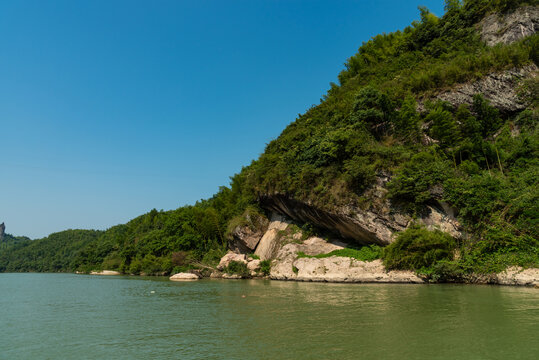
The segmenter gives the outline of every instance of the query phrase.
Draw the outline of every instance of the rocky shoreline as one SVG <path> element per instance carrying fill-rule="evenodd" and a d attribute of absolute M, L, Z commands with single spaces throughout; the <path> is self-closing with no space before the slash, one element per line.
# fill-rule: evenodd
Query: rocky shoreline
<path fill-rule="evenodd" d="M 399 270 L 387 270 L 379 258 L 372 261 L 362 261 L 351 257 L 339 256 L 325 256 L 337 250 L 343 250 L 347 248 L 348 244 L 342 240 L 333 240 L 329 241 L 315 236 L 306 237 L 298 226 L 286 217 L 273 213 L 265 231 L 249 231 L 239 228 L 233 231 L 235 251 L 230 251 L 221 259 L 216 271 L 211 273 L 210 278 L 236 279 L 247 278 L 264 278 L 273 280 L 288 281 L 350 283 L 399 283 L 422 284 L 430 283 L 429 279 L 417 274 L 413 271 Z M 458 283 L 528 286 L 539 287 L 539 269 L 535 268 L 525 269 L 518 267 L 511 267 L 500 273 L 486 274 L 469 274 L 462 278 Z M 232 262 L 243 264 L 248 270 L 248 276 L 225 272 Z M 268 275 L 264 275 L 259 269 L 263 260 L 272 264 Z M 254 249 L 254 253 L 248 254 L 242 253 L 237 249 Z"/>

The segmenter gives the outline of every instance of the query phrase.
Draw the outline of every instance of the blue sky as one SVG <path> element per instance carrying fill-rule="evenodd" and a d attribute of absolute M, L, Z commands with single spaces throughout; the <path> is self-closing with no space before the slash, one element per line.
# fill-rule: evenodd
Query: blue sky
<path fill-rule="evenodd" d="M 229 177 L 256 158 L 270 140 L 278 136 L 284 127 L 322 97 L 342 69 L 346 59 L 354 54 L 362 42 L 379 33 L 402 29 L 419 17 L 417 5 L 425 5 L 438 16 L 443 13 L 443 0 L 336 1 L 288 0 L 104 1 L 36 1 L 0 1 L 0 223 L 5 221 L 8 233 L 35 238 L 69 228 L 105 229 L 156 208 L 169 210 L 211 196 L 222 185 L 228 185 Z"/>

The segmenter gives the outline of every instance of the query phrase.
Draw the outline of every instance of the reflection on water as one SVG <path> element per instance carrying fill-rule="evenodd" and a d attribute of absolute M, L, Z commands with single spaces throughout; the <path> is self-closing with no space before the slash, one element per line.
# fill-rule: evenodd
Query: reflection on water
<path fill-rule="evenodd" d="M 95 359 L 100 358 L 135 359 L 486 359 L 535 359 L 539 351 L 539 289 L 487 286 L 445 285 L 343 284 L 280 282 L 261 280 L 244 281 L 206 280 L 195 282 L 171 282 L 162 278 L 81 276 L 66 274 L 0 274 L 0 321 L 4 332 L 0 339 L 0 359 L 55 358 Z"/>

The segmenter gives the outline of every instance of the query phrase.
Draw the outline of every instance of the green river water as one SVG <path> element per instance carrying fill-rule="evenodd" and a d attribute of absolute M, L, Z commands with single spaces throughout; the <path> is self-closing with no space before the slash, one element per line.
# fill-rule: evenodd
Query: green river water
<path fill-rule="evenodd" d="M 343 284 L 284 282 L 262 280 L 203 280 L 195 282 L 172 282 L 167 279 L 114 276 L 110 277 L 67 274 L 0 274 L 0 359 L 428 359 L 539 359 L 539 289 L 517 287 L 454 285 Z"/>

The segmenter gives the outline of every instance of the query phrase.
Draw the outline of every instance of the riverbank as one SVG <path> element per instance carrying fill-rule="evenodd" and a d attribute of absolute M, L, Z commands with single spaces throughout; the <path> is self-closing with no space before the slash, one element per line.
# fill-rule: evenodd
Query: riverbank
<path fill-rule="evenodd" d="M 263 231 L 254 232 L 238 226 L 232 233 L 234 247 L 221 260 L 217 268 L 218 272 L 211 273 L 211 277 L 235 278 L 261 276 L 260 266 L 263 261 L 269 266 L 265 274 L 272 280 L 300 281 L 307 282 L 362 283 L 422 283 L 445 282 L 476 284 L 490 284 L 528 286 L 539 286 L 539 268 L 510 267 L 499 273 L 480 274 L 476 273 L 464 273 L 452 278 L 437 278 L 431 275 L 420 274 L 412 270 L 388 270 L 380 257 L 382 249 L 367 246 L 357 251 L 357 244 L 350 243 L 341 238 L 332 239 L 309 235 L 289 218 L 272 212 L 267 228 Z M 233 262 L 235 266 L 226 274 Z"/>

